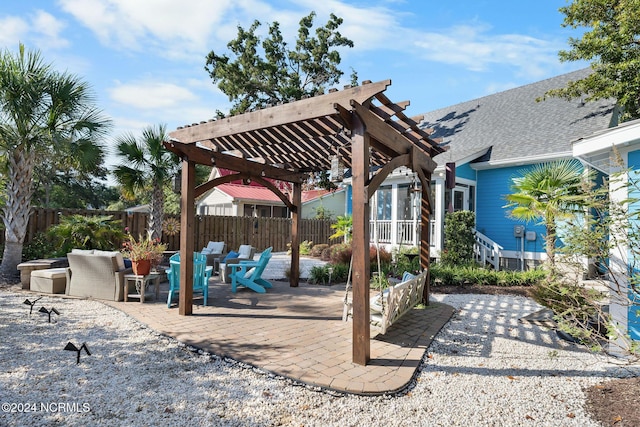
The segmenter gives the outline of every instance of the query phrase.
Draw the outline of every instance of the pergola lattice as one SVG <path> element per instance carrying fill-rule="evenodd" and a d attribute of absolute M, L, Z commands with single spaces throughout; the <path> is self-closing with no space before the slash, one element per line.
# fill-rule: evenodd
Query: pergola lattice
<path fill-rule="evenodd" d="M 387 176 L 397 167 L 406 166 L 414 171 L 421 183 L 421 243 L 420 250 L 421 268 L 429 269 L 429 221 L 431 213 L 430 190 L 431 175 L 436 166 L 432 158 L 443 151 L 415 121 L 403 113 L 409 102 L 393 103 L 383 93 L 392 82 L 388 80 L 376 83 L 365 82 L 361 85 L 297 101 L 220 119 L 183 126 L 170 133 L 170 140 L 164 145 L 182 158 L 181 205 L 181 270 L 179 302 L 179 315 L 191 315 L 193 300 L 192 277 L 194 244 L 193 225 L 195 198 L 218 185 L 239 179 L 256 181 L 270 189 L 286 204 L 292 213 L 292 251 L 290 285 L 296 287 L 299 282 L 299 233 L 302 185 L 311 173 L 331 170 L 331 157 L 337 153 L 352 171 L 353 261 L 353 362 L 366 365 L 370 358 L 369 290 L 369 200 Z M 232 170 L 237 173 L 214 179 L 195 187 L 195 164 L 203 164 Z M 265 177 L 292 183 L 292 192 L 286 193 Z M 428 302 L 428 281 L 423 298 Z"/>

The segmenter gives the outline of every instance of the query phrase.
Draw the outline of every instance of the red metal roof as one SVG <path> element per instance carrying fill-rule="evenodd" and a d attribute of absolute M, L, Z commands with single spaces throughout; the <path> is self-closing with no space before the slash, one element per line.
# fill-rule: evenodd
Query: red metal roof
<path fill-rule="evenodd" d="M 216 188 L 234 199 L 255 200 L 283 203 L 280 199 L 266 187 L 230 183 L 218 185 Z M 321 189 L 315 190 L 303 191 L 302 196 L 302 203 L 316 198 L 331 192 Z"/>
<path fill-rule="evenodd" d="M 247 185 L 229 184 L 221 184 L 215 188 L 236 199 L 255 200 L 283 203 L 272 191 L 265 187 Z"/>
<path fill-rule="evenodd" d="M 317 190 L 312 190 L 304 191 L 301 198 L 303 203 L 317 198 L 322 196 L 328 193 L 330 193 L 330 191 L 322 189 L 315 189 Z"/>

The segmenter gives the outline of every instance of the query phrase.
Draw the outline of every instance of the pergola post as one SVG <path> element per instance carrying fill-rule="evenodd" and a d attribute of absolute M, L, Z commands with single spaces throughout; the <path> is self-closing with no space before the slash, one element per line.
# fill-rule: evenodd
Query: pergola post
<path fill-rule="evenodd" d="M 431 196 L 430 193 L 431 187 L 430 183 L 431 175 L 429 172 L 421 186 L 421 220 L 420 243 L 420 263 L 421 269 L 427 271 L 426 278 L 426 282 L 423 291 L 422 301 L 425 305 L 429 305 L 430 285 L 430 240 L 431 226 L 430 221 L 432 210 L 430 200 Z"/>
<path fill-rule="evenodd" d="M 353 362 L 365 366 L 370 359 L 370 286 L 369 282 L 370 276 L 369 266 L 370 262 L 369 245 L 369 197 L 366 186 L 369 175 L 369 139 L 363 122 L 355 112 L 352 116 L 352 184 L 353 191 L 352 202 L 353 233 L 352 250 L 353 274 L 352 272 L 353 300 L 352 308 L 353 324 L 352 355 Z"/>
<path fill-rule="evenodd" d="M 195 216 L 195 205 L 194 201 L 195 185 L 195 163 L 184 156 L 182 160 L 181 187 L 181 217 L 180 250 L 180 280 L 179 303 L 179 315 L 191 315 L 193 310 L 193 262 L 194 240 L 194 231 L 193 220 Z"/>
<path fill-rule="evenodd" d="M 300 243 L 301 223 L 300 219 L 301 213 L 301 201 L 302 187 L 301 183 L 295 182 L 293 186 L 292 203 L 295 209 L 292 212 L 291 247 L 290 287 L 296 287 L 299 285 L 300 262 L 300 254 L 299 247 Z"/>

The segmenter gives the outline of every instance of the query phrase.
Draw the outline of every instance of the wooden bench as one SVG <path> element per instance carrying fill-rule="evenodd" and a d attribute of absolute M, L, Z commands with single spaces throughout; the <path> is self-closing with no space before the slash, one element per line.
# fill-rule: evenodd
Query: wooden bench
<path fill-rule="evenodd" d="M 380 294 L 376 295 L 370 299 L 370 323 L 380 329 L 382 334 L 386 334 L 387 329 L 397 321 L 417 304 L 422 301 L 424 287 L 426 283 L 426 270 L 420 274 L 398 284 L 390 286 Z M 352 301 L 347 301 L 343 315 L 343 320 L 347 320 L 347 317 L 352 317 Z"/>
<path fill-rule="evenodd" d="M 409 311 L 422 300 L 426 277 L 426 271 L 411 279 L 390 287 L 382 293 L 382 299 L 379 294 L 371 300 L 371 324 L 380 328 L 383 335 L 386 333 L 387 329 Z M 380 307 L 379 312 L 372 309 L 376 306 Z"/>

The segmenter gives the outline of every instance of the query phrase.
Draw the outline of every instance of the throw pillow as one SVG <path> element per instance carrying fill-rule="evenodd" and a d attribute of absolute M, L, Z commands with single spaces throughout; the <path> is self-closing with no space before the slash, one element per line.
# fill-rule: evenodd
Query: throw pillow
<path fill-rule="evenodd" d="M 238 258 L 239 254 L 233 251 L 230 251 L 225 257 L 222 262 L 225 263 L 228 261 L 226 260 Z"/>

